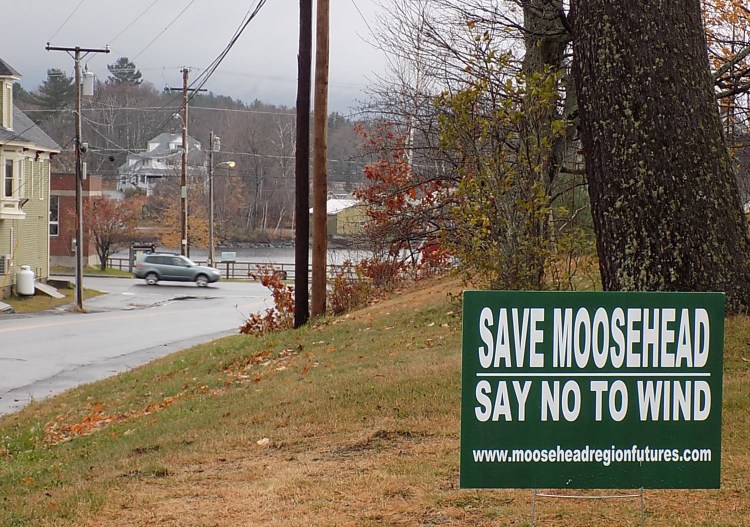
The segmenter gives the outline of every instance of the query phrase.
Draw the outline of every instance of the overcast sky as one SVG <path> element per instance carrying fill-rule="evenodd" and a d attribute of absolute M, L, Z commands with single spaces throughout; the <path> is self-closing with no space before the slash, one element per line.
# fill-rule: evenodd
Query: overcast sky
<path fill-rule="evenodd" d="M 60 47 L 109 48 L 110 54 L 91 54 L 82 62 L 103 82 L 109 74 L 106 66 L 124 55 L 132 60 L 148 82 L 160 90 L 166 85 L 178 87 L 182 84 L 181 67 L 191 67 L 191 79 L 196 78 L 224 49 L 249 10 L 257 5 L 259 0 L 27 0 L 1 0 L 4 19 L 0 57 L 22 75 L 21 85 L 28 90 L 36 89 L 45 79 L 47 68 L 58 68 L 73 76 L 74 60 L 65 52 L 45 50 L 47 44 Z M 299 0 L 268 0 L 255 19 L 251 22 L 205 88 L 218 95 L 225 95 L 249 103 L 257 99 L 269 104 L 295 106 L 298 42 Z M 356 101 L 365 98 L 364 90 L 373 73 L 382 73 L 385 62 L 381 53 L 367 44 L 377 7 L 373 0 L 331 0 L 331 12 L 329 109 L 347 114 Z"/>

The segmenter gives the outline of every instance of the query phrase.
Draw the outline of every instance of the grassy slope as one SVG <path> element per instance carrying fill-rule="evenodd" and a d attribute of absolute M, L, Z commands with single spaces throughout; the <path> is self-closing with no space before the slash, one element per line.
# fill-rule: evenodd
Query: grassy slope
<path fill-rule="evenodd" d="M 460 315 L 445 293 L 459 291 L 457 282 L 430 283 L 349 316 L 298 331 L 276 334 L 263 339 L 236 336 L 185 351 L 107 381 L 84 387 L 0 420 L 0 525 L 111 526 L 295 526 L 462 525 L 469 526 L 528 525 L 532 492 L 508 490 L 469 491 L 457 489 L 460 406 Z M 750 319 L 740 318 L 727 321 L 724 421 L 723 484 L 719 491 L 646 491 L 647 525 L 748 525 L 750 521 L 750 415 Z M 590 501 L 548 500 L 537 503 L 538 525 L 608 525 L 639 524 L 639 503 L 632 500 Z"/>
<path fill-rule="evenodd" d="M 12 306 L 15 313 L 25 313 L 36 312 L 61 308 L 72 309 L 75 305 L 75 289 L 62 288 L 57 291 L 65 296 L 59 299 L 50 297 L 42 293 L 38 293 L 32 296 L 19 296 L 2 299 L 3 302 Z M 103 293 L 90 289 L 84 289 L 83 298 L 87 300 Z"/>

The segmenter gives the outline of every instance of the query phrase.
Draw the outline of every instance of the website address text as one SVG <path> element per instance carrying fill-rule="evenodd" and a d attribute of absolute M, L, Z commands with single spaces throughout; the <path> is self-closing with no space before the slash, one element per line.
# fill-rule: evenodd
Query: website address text
<path fill-rule="evenodd" d="M 614 446 L 608 449 L 592 448 L 588 446 L 578 449 L 563 448 L 559 446 L 549 449 L 473 449 L 473 458 L 475 463 L 598 463 L 608 467 L 613 463 L 648 463 L 671 462 L 710 462 L 712 457 L 712 450 L 707 448 L 701 449 L 670 449 L 633 446 L 629 448 L 618 448 Z"/>

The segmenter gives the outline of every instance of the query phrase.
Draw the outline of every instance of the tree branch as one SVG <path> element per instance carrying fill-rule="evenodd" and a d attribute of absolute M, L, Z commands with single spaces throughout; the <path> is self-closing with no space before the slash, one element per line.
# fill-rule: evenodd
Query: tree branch
<path fill-rule="evenodd" d="M 750 45 L 748 45 L 729 60 L 723 64 L 720 68 L 713 73 L 714 80 L 718 80 L 733 67 L 735 66 L 750 54 Z"/>

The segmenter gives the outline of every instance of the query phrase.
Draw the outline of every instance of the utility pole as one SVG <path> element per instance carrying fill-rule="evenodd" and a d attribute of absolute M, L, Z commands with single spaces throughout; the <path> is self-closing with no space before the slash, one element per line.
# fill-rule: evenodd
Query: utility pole
<path fill-rule="evenodd" d="M 188 127 L 188 105 L 189 101 L 188 92 L 207 91 L 204 89 L 193 89 L 188 87 L 189 68 L 184 66 L 181 70 L 183 78 L 183 84 L 182 88 L 165 87 L 165 92 L 182 91 L 183 95 L 182 112 L 182 152 L 180 202 L 181 202 L 180 213 L 181 238 L 180 239 L 181 255 L 189 257 L 188 222 L 188 200 L 187 177 L 188 145 L 187 141 Z"/>
<path fill-rule="evenodd" d="M 312 0 L 300 0 L 300 17 L 296 114 L 295 188 L 295 301 L 294 327 L 299 328 L 307 323 L 309 315 L 308 269 L 309 265 L 309 181 L 310 111 L 312 32 Z"/>
<path fill-rule="evenodd" d="M 213 177 L 214 165 L 213 159 L 215 150 L 217 151 L 219 137 L 215 136 L 213 131 L 210 131 L 209 138 L 209 235 L 208 266 L 213 268 L 215 260 L 214 233 L 214 181 Z"/>
<path fill-rule="evenodd" d="M 74 58 L 75 66 L 76 102 L 75 135 L 74 147 L 75 151 L 75 176 L 76 180 L 75 195 L 76 227 L 76 235 L 75 239 L 76 247 L 75 280 L 75 302 L 78 310 L 83 312 L 83 251 L 84 247 L 83 234 L 83 200 L 82 169 L 81 156 L 82 152 L 81 129 L 81 70 L 80 63 L 81 59 L 91 53 L 110 53 L 110 49 L 106 48 L 56 47 L 47 43 L 46 51 L 64 51 Z"/>
<path fill-rule="evenodd" d="M 315 81 L 314 118 L 313 202 L 312 306 L 311 313 L 313 317 L 323 315 L 326 309 L 326 279 L 327 245 L 327 138 L 328 103 L 329 44 L 329 0 L 318 0 L 317 5 Z"/>

